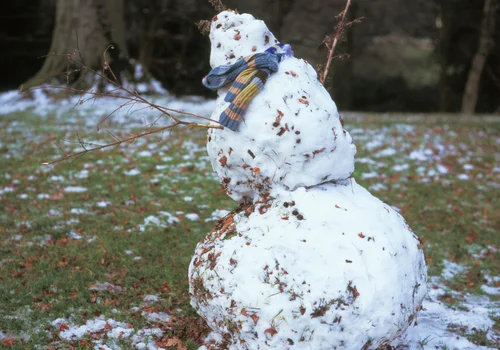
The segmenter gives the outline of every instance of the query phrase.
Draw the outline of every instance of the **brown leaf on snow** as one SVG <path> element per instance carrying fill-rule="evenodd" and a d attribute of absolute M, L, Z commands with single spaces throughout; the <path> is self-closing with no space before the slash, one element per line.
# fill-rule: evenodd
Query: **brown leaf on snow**
<path fill-rule="evenodd" d="M 219 161 L 221 165 L 221 166 L 225 167 L 227 163 L 227 158 L 228 157 L 224 156 L 220 158 Z"/>
<path fill-rule="evenodd" d="M 305 307 L 301 305 L 299 308 L 299 310 L 302 316 L 303 314 L 304 316 L 304 314 L 306 310 L 306 308 Z"/>
<path fill-rule="evenodd" d="M 272 327 L 267 329 L 263 332 L 270 334 L 272 336 L 273 336 L 278 333 L 275 328 Z"/>
<path fill-rule="evenodd" d="M 250 316 L 254 322 L 254 324 L 258 324 L 257 323 L 259 319 L 259 317 L 255 314 L 253 314 Z"/>
<path fill-rule="evenodd" d="M 61 323 L 58 328 L 59 331 L 61 332 L 69 329 L 69 326 L 65 323 Z"/>

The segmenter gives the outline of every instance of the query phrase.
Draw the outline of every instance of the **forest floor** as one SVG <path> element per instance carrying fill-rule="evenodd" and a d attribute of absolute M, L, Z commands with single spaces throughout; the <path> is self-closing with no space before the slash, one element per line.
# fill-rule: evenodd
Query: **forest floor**
<path fill-rule="evenodd" d="M 227 212 L 237 206 L 221 191 L 205 149 L 205 131 L 180 129 L 139 139 L 135 143 L 88 154 L 74 162 L 67 161 L 54 165 L 41 165 L 63 155 L 51 140 L 55 139 L 70 151 L 79 151 L 77 137 L 97 144 L 113 140 L 104 130 L 96 131 L 97 121 L 113 109 L 97 101 L 72 109 L 73 105 L 47 102 L 0 110 L 0 346 L 14 349 L 53 348 L 155 349 L 159 348 L 196 349 L 209 331 L 189 305 L 187 269 L 196 245 Z M 407 115 L 381 115 L 350 113 L 345 115 L 346 126 L 358 148 L 355 179 L 375 195 L 396 208 L 422 240 L 429 269 L 429 296 L 419 317 L 419 324 L 397 342 L 398 349 L 476 349 L 496 348 L 500 343 L 500 236 L 499 231 L 500 165 L 500 117 L 460 118 L 456 116 Z M 133 117 L 116 116 L 108 125 L 108 130 L 121 135 L 144 129 L 144 117 L 139 110 Z M 207 116 L 214 103 L 194 100 L 179 106 Z"/>

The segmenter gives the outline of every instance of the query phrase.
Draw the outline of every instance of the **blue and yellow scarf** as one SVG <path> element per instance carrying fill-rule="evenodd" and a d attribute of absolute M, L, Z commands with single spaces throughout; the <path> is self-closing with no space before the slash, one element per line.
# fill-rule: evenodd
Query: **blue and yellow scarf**
<path fill-rule="evenodd" d="M 214 68 L 203 80 L 203 84 L 208 88 L 215 90 L 232 83 L 228 93 L 225 97 L 225 101 L 232 103 L 221 114 L 218 121 L 224 126 L 234 131 L 237 131 L 242 120 L 244 114 L 253 98 L 262 90 L 264 85 L 271 74 L 277 72 L 279 64 L 285 57 L 294 55 L 289 45 L 279 43 L 269 48 L 264 52 L 251 55 L 241 59 L 232 65 L 222 65 Z"/>

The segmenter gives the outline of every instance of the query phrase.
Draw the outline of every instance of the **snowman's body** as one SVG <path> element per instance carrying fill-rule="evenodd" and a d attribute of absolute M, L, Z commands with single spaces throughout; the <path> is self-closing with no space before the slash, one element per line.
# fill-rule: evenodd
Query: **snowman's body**
<path fill-rule="evenodd" d="M 239 211 L 231 214 L 197 247 L 189 272 L 193 306 L 225 344 L 234 349 L 371 349 L 390 342 L 413 323 L 426 292 L 426 265 L 417 240 L 400 215 L 349 178 L 354 168 L 355 147 L 350 136 L 342 127 L 335 104 L 317 78 L 316 72 L 307 62 L 292 57 L 285 59 L 250 105 L 237 132 L 213 129 L 208 136 L 208 150 L 213 166 L 228 194 L 243 204 Z M 211 30 L 212 51 L 211 66 L 230 64 L 255 52 L 261 52 L 277 42 L 264 23 L 250 16 L 225 11 L 214 18 Z M 227 106 L 224 97 L 228 89 L 220 89 L 217 106 L 211 118 L 216 119 Z"/>

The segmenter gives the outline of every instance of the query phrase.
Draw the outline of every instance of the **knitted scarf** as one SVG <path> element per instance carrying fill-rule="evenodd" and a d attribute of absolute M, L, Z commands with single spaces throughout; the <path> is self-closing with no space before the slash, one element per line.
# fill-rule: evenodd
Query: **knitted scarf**
<path fill-rule="evenodd" d="M 293 55 L 289 45 L 279 43 L 269 48 L 264 52 L 251 55 L 241 59 L 232 65 L 222 65 L 214 68 L 202 81 L 206 87 L 214 90 L 222 87 L 232 82 L 232 84 L 225 98 L 225 102 L 230 102 L 230 104 L 221 114 L 218 121 L 224 126 L 234 131 L 237 131 L 242 120 L 244 114 L 253 98 L 263 89 L 264 85 L 271 74 L 277 72 L 279 63 L 286 57 Z"/>

